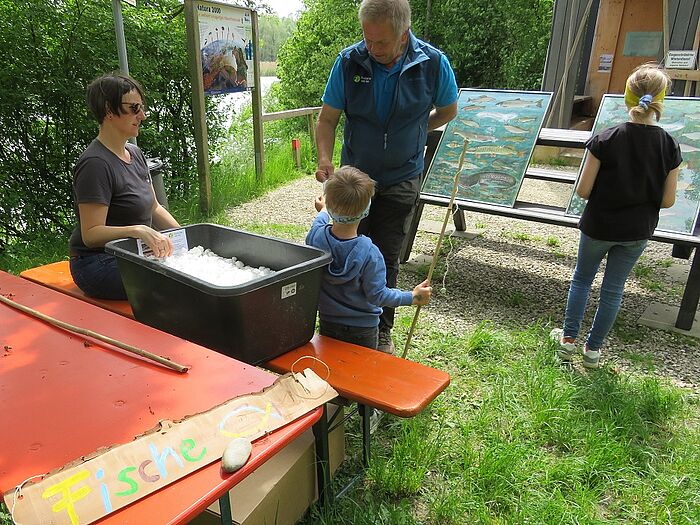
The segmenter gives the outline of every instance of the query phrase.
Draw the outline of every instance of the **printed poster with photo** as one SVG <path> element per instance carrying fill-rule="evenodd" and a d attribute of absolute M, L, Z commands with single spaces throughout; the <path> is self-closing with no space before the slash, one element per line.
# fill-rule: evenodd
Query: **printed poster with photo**
<path fill-rule="evenodd" d="M 551 99 L 551 93 L 543 92 L 466 89 L 460 89 L 457 116 L 447 124 L 426 176 L 422 189 L 422 193 L 450 198 L 464 141 L 469 141 L 459 178 L 457 200 L 478 202 L 513 207 Z"/>
<path fill-rule="evenodd" d="M 252 15 L 250 10 L 219 3 L 198 1 L 196 6 L 199 30 L 204 92 L 208 95 L 214 95 L 245 91 L 253 87 L 254 82 L 253 69 Z"/>
<path fill-rule="evenodd" d="M 683 159 L 679 173 L 675 203 L 673 207 L 661 210 L 657 230 L 689 234 L 694 232 L 700 208 L 700 98 L 666 97 L 664 101 L 664 109 L 659 124 L 664 129 L 678 141 Z M 629 120 L 623 95 L 604 95 L 592 131 L 594 135 L 604 130 Z M 580 216 L 587 202 L 577 196 L 574 191 L 567 210 L 567 215 Z M 579 169 L 577 181 L 581 174 Z"/>

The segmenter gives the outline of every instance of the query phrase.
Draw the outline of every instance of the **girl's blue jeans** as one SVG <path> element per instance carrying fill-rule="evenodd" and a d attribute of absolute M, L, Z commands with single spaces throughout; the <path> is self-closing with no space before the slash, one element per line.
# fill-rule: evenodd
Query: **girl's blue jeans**
<path fill-rule="evenodd" d="M 77 286 L 88 296 L 100 299 L 121 300 L 127 300 L 127 295 L 122 282 L 115 256 L 105 253 L 97 253 L 93 255 L 81 256 L 72 256 L 70 260 L 70 269 L 72 277 Z"/>
<path fill-rule="evenodd" d="M 600 292 L 600 300 L 586 343 L 590 351 L 600 349 L 617 316 L 621 303 L 626 279 L 647 245 L 648 240 L 624 241 L 606 241 L 593 239 L 581 232 L 578 251 L 578 259 L 568 295 L 563 333 L 565 337 L 577 338 L 580 329 L 593 281 L 603 258 L 607 255 L 607 261 Z"/>

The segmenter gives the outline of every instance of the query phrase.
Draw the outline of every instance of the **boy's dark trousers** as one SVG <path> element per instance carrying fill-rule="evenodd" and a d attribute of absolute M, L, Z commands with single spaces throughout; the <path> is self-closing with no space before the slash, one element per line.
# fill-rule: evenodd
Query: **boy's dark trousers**
<path fill-rule="evenodd" d="M 324 336 L 331 337 L 338 340 L 377 350 L 378 344 L 378 334 L 379 330 L 377 326 L 373 327 L 357 327 L 321 320 L 319 320 L 319 333 Z"/>

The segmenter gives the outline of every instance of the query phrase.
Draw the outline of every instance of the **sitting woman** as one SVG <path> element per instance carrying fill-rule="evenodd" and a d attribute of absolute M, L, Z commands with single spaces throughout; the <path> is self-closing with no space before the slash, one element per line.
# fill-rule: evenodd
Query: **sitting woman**
<path fill-rule="evenodd" d="M 117 266 L 116 258 L 104 252 L 104 245 L 111 240 L 128 237 L 140 239 L 159 257 L 171 256 L 173 248 L 171 240 L 156 230 L 180 226 L 170 213 L 157 202 L 145 157 L 138 147 L 126 141 L 138 135 L 141 123 L 146 118 L 143 89 L 138 82 L 126 75 L 111 73 L 98 78 L 87 87 L 88 107 L 99 124 L 99 133 L 82 154 L 74 167 L 73 195 L 78 224 L 70 238 L 70 269 L 74 282 L 86 295 L 97 298 L 123 300 L 127 298 Z"/>

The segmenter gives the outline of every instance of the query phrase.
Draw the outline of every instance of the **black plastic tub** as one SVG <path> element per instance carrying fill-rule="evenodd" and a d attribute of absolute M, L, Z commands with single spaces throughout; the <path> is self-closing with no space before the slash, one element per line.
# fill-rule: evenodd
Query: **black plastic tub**
<path fill-rule="evenodd" d="M 226 287 L 214 285 L 139 255 L 135 238 L 110 241 L 105 248 L 107 252 L 116 256 L 119 269 L 135 318 L 141 322 L 251 364 L 264 362 L 306 343 L 313 337 L 323 268 L 330 263 L 331 255 L 316 248 L 211 224 L 196 224 L 184 227 L 189 247 L 202 246 L 222 257 L 236 257 L 253 267 L 266 266 L 277 273 L 236 286 Z"/>

